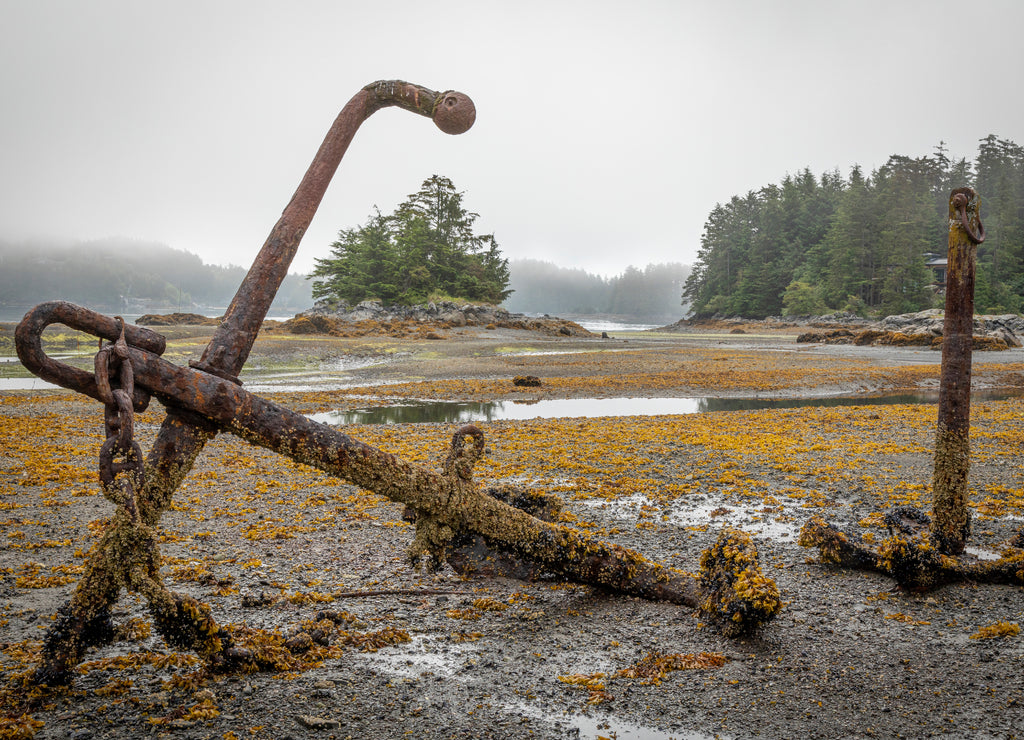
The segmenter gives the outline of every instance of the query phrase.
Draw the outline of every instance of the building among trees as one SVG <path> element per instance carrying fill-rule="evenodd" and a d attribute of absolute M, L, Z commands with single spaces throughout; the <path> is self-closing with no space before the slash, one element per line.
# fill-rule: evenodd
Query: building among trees
<path fill-rule="evenodd" d="M 846 180 L 835 170 L 816 178 L 808 169 L 714 207 L 705 224 L 697 260 L 682 292 L 696 316 L 731 315 L 760 318 L 771 315 L 818 313 L 840 310 L 864 314 L 899 314 L 942 305 L 935 289 L 937 268 L 946 250 L 949 193 L 967 184 L 979 192 L 988 239 L 979 247 L 975 304 L 980 313 L 1020 313 L 1024 307 L 1024 148 L 991 135 L 981 140 L 975 162 L 949 159 L 941 142 L 932 155 L 917 158 L 895 155 L 867 177 L 856 165 Z"/>

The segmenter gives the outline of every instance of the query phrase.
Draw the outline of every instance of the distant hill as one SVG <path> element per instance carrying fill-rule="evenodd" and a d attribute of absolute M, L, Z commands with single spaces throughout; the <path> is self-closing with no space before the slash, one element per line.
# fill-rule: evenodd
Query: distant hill
<path fill-rule="evenodd" d="M 196 255 L 158 243 L 120 238 L 68 243 L 29 241 L 16 243 L 0 241 L 0 309 L 8 313 L 18 309 L 26 309 L 44 301 L 62 299 L 105 312 L 150 313 L 165 311 L 213 312 L 227 306 L 247 272 L 246 268 L 235 266 L 224 267 L 206 264 Z M 302 275 L 291 274 L 284 281 L 270 310 L 272 314 L 287 315 L 296 313 L 312 306 L 311 285 Z"/>

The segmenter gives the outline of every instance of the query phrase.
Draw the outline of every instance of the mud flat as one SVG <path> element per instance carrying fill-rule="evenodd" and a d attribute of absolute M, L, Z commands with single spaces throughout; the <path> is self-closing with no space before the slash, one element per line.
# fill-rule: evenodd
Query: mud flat
<path fill-rule="evenodd" d="M 786 602 L 782 613 L 756 637 L 730 640 L 705 627 L 689 609 L 623 597 L 553 580 L 462 579 L 446 568 L 432 575 L 412 571 L 404 555 L 413 535 L 398 505 L 222 434 L 208 446 L 161 522 L 165 582 L 210 604 L 219 623 L 260 630 L 270 640 L 330 609 L 338 619 L 329 647 L 317 648 L 282 671 L 204 677 L 192 655 L 171 651 L 150 629 L 144 602 L 126 595 L 115 620 L 132 625 L 131 638 L 89 653 L 72 687 L 32 715 L 37 738 L 453 738 L 968 737 L 1024 737 L 1024 637 L 1008 627 L 1024 622 L 1024 595 L 1018 587 L 958 585 L 921 595 L 899 592 L 882 576 L 827 567 L 795 542 L 802 522 L 818 514 L 876 542 L 887 536 L 880 514 L 896 503 L 929 507 L 935 407 L 919 404 L 724 411 L 682 415 L 483 422 L 489 449 L 475 469 L 481 482 L 513 481 L 560 495 L 567 523 L 690 572 L 723 525 L 750 531 Z M 307 415 L 413 398 L 478 401 L 617 397 L 816 397 L 926 390 L 937 387 L 939 352 L 913 348 L 797 345 L 792 334 L 625 334 L 607 339 L 539 336 L 536 332 L 469 327 L 446 331 L 444 340 L 263 335 L 258 342 L 242 380 Z M 101 406 L 63 390 L 0 393 L 0 657 L 5 680 L 31 667 L 43 630 L 71 591 L 111 504 L 100 495 L 94 472 L 103 427 Z M 972 410 L 972 547 L 985 557 L 1024 525 L 1024 400 L 976 402 Z M 423 465 L 438 467 L 454 428 L 450 423 L 348 426 L 345 433 Z M 1024 351 L 975 354 L 975 387 L 1014 390 L 1024 388 Z M 180 364 L 197 355 L 209 335 L 176 329 L 169 353 Z M 163 416 L 156 403 L 136 423 L 145 449 Z M 514 386 L 513 376 L 540 377 L 540 387 Z"/>

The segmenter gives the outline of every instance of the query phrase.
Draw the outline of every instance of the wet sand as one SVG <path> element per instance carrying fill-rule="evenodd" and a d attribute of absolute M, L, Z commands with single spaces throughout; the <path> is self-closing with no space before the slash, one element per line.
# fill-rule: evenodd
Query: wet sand
<path fill-rule="evenodd" d="M 33 715 L 39 738 L 403 738 L 436 738 L 979 737 L 1024 737 L 1024 636 L 982 638 L 982 627 L 1024 621 L 1021 588 L 959 583 L 928 594 L 901 593 L 885 577 L 826 566 L 795 542 L 802 522 L 816 514 L 878 542 L 887 535 L 880 516 L 889 506 L 908 503 L 928 508 L 935 409 L 926 405 L 862 406 L 650 416 L 502 421 L 482 424 L 489 445 L 475 472 L 481 483 L 509 482 L 559 494 L 573 526 L 690 572 L 723 525 L 751 532 L 766 572 L 778 582 L 786 606 L 757 636 L 730 640 L 715 633 L 684 607 L 633 599 L 551 579 L 531 583 L 415 572 L 405 556 L 413 534 L 398 505 L 223 434 L 208 445 L 162 521 L 165 583 L 210 604 L 218 622 L 284 633 L 326 609 L 349 613 L 328 654 L 312 656 L 286 671 L 199 677 L 193 655 L 171 651 L 151 630 L 144 602 L 124 594 L 116 621 L 138 620 L 134 639 L 92 651 L 70 690 Z M 443 340 L 343 339 L 261 336 L 243 376 L 247 386 L 305 414 L 413 398 L 472 400 L 622 397 L 794 397 L 884 393 L 937 388 L 939 353 L 920 349 L 796 345 L 794 336 L 637 334 L 602 339 L 553 338 L 519 330 L 452 329 Z M 3 440 L 0 474 L 1 657 L 7 677 L 31 667 L 43 630 L 73 588 L 109 503 L 100 495 L 94 472 L 103 423 L 100 405 L 67 392 L 0 394 Z M 1024 401 L 977 402 L 972 410 L 972 547 L 992 553 L 1024 523 L 1024 486 L 1018 456 L 1024 437 Z M 348 426 L 344 432 L 421 465 L 438 468 L 454 424 Z M 1024 351 L 975 354 L 975 388 L 1024 388 Z M 721 666 L 668 671 L 655 682 L 624 675 L 651 654 L 722 656 Z M 168 353 L 179 365 L 195 355 L 205 340 L 181 331 Z M 155 403 L 138 421 L 137 434 L 146 450 L 163 415 Z M 579 677 L 601 683 L 605 696 L 596 704 Z M 371 640 L 344 639 L 345 634 L 376 635 L 387 645 L 370 651 Z M 539 376 L 540 388 L 519 388 L 512 377 Z"/>

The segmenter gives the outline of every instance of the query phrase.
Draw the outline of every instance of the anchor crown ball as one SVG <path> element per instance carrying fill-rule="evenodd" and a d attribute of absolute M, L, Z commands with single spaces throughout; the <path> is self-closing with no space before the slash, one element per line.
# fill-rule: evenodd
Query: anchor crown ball
<path fill-rule="evenodd" d="M 441 97 L 434 109 L 432 118 L 439 129 L 445 133 L 455 135 L 463 133 L 469 129 L 475 121 L 476 113 L 474 102 L 467 95 L 454 91 L 447 91 Z"/>

